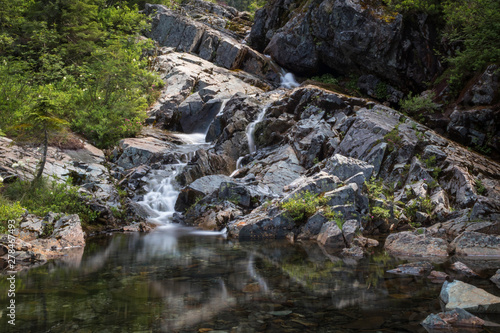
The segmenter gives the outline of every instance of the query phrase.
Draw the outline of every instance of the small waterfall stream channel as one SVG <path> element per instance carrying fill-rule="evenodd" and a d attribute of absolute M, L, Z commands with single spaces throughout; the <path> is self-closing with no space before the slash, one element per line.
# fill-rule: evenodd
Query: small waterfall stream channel
<path fill-rule="evenodd" d="M 409 276 L 396 278 L 386 272 L 404 261 L 387 255 L 381 248 L 374 249 L 370 256 L 357 260 L 336 257 L 324 252 L 314 241 L 292 244 L 286 241 L 239 241 L 226 238 L 225 232 L 209 232 L 170 223 L 175 212 L 174 206 L 180 190 L 175 178 L 197 149 L 210 147 L 211 143 L 204 142 L 209 128 L 190 134 L 175 134 L 184 143 L 178 161 L 151 172 L 146 185 L 146 194 L 137 202 L 149 213 L 151 221 L 160 225 L 155 231 L 145 234 L 138 233 L 103 235 L 89 239 L 85 249 L 76 249 L 62 259 L 18 274 L 16 281 L 16 326 L 9 325 L 5 319 L 9 299 L 5 293 L 0 296 L 1 332 L 288 332 L 428 332 L 420 323 L 428 314 L 442 311 L 437 297 L 442 286 L 428 279 Z M 250 154 L 256 153 L 254 133 L 256 125 L 266 117 L 265 106 L 246 130 Z M 287 74 L 282 76 L 282 87 L 295 86 L 293 76 Z M 238 161 L 237 168 L 241 167 L 243 155 Z M 481 332 L 481 329 L 471 329 L 466 332 Z M 449 262 L 437 264 L 445 268 Z M 223 113 L 225 100 L 218 115 Z"/>

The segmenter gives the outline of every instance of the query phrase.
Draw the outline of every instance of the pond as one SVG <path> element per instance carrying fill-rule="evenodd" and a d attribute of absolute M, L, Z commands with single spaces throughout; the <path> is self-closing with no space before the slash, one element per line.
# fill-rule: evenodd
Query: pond
<path fill-rule="evenodd" d="M 16 326 L 10 326 L 6 321 L 7 292 L 0 295 L 0 304 L 2 313 L 0 332 L 292 332 L 428 332 L 419 324 L 428 314 L 442 311 L 437 297 L 442 286 L 422 277 L 400 276 L 385 272 L 405 261 L 388 256 L 382 249 L 376 249 L 366 258 L 358 260 L 331 255 L 315 243 L 291 244 L 285 241 L 241 242 L 227 239 L 221 234 L 201 232 L 168 224 L 149 234 L 113 234 L 89 239 L 85 247 L 60 260 L 18 274 L 16 278 Z M 477 280 L 489 292 L 494 292 L 488 280 Z M 445 264 L 435 265 L 435 269 L 446 269 Z M 2 278 L 2 291 L 7 283 Z"/>

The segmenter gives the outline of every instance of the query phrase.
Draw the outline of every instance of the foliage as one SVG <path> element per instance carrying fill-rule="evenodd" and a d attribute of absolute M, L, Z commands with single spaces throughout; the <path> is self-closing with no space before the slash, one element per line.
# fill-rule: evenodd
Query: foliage
<path fill-rule="evenodd" d="M 152 47 L 152 42 L 136 38 L 147 26 L 145 17 L 137 11 L 138 1 L 112 0 L 74 0 L 70 1 L 48 0 L 15 0 L 13 4 L 1 0 L 0 23 L 0 81 L 0 127 L 9 136 L 31 136 L 33 131 L 19 130 L 18 125 L 24 123 L 40 97 L 50 100 L 54 106 L 53 115 L 67 121 L 71 129 L 85 136 L 100 148 L 108 147 L 121 138 L 138 134 L 146 116 L 145 111 L 158 95 L 161 82 L 156 76 L 148 71 L 148 59 L 143 56 L 143 51 Z"/>
<path fill-rule="evenodd" d="M 326 198 L 316 194 L 311 193 L 309 190 L 300 194 L 297 194 L 293 197 L 285 202 L 281 203 L 281 208 L 285 210 L 294 221 L 300 222 L 305 220 L 314 214 L 318 209 L 318 208 L 326 203 Z"/>
<path fill-rule="evenodd" d="M 320 76 L 315 76 L 311 77 L 311 79 L 322 83 L 336 85 L 339 83 L 338 79 L 333 76 L 334 75 L 328 74 L 324 74 Z"/>
<path fill-rule="evenodd" d="M 391 9 L 398 12 L 408 13 L 411 12 L 424 12 L 430 14 L 438 14 L 442 11 L 441 0 L 383 0 L 388 6 Z"/>
<path fill-rule="evenodd" d="M 97 217 L 97 213 L 92 211 L 87 204 L 84 195 L 78 191 L 78 187 L 72 186 L 70 177 L 65 183 L 59 183 L 54 180 L 49 182 L 46 178 L 42 178 L 37 184 L 35 188 L 30 188 L 30 182 L 19 180 L 11 184 L 5 188 L 5 194 L 7 198 L 17 201 L 31 213 L 40 216 L 44 216 L 49 212 L 72 214 L 78 214 L 83 222 L 87 223 L 91 222 Z"/>
<path fill-rule="evenodd" d="M 388 149 L 391 153 L 395 148 L 399 148 L 401 144 L 402 139 L 400 135 L 399 134 L 399 126 L 397 126 L 394 128 L 384 136 L 384 140 L 388 143 Z"/>
<path fill-rule="evenodd" d="M 455 43 L 460 46 L 457 52 L 452 56 L 447 59 L 451 67 L 450 76 L 449 80 L 452 85 L 461 83 L 467 74 L 484 68 L 487 64 L 500 61 L 500 1 L 496 0 L 449 0 L 444 2 L 444 15 L 447 25 L 445 32 L 445 36 L 450 42 Z"/>
<path fill-rule="evenodd" d="M 335 222 L 339 228 L 341 230 L 344 223 L 343 215 L 341 212 L 333 211 L 330 206 L 327 206 L 323 211 L 323 215 L 330 221 L 335 221 Z"/>
<path fill-rule="evenodd" d="M 475 186 L 476 190 L 479 195 L 484 195 L 486 193 L 486 189 L 484 185 L 480 179 L 476 179 L 475 182 Z"/>
<path fill-rule="evenodd" d="M 16 220 L 16 227 L 19 222 L 21 217 L 25 210 L 25 209 L 18 201 L 12 202 L 6 198 L 0 195 L 0 234 L 7 232 L 8 228 L 8 220 Z"/>
<path fill-rule="evenodd" d="M 433 112 L 438 110 L 439 106 L 431 100 L 434 98 L 434 93 L 432 92 L 422 96 L 420 95 L 412 96 L 412 93 L 409 94 L 406 99 L 401 102 L 401 109 L 406 112 L 410 115 L 418 115 L 425 112 Z"/>

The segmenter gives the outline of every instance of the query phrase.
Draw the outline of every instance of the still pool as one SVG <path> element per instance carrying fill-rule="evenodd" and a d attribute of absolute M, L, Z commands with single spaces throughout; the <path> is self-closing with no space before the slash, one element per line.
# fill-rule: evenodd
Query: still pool
<path fill-rule="evenodd" d="M 18 274 L 16 278 L 16 326 L 8 325 L 6 316 L 9 299 L 4 291 L 0 296 L 1 332 L 273 332 L 428 332 L 419 324 L 428 314 L 440 312 L 441 308 L 438 298 L 441 285 L 422 277 L 392 275 L 386 271 L 406 261 L 386 255 L 382 249 L 376 249 L 368 257 L 358 260 L 329 254 L 315 243 L 291 244 L 285 241 L 240 242 L 226 239 L 221 234 L 208 234 L 178 227 L 167 226 L 148 234 L 113 234 L 89 239 L 85 249 L 77 250 L 64 258 Z M 473 283 L 496 294 L 500 294 L 487 279 L 476 279 Z M 435 269 L 446 270 L 449 262 L 435 264 Z M 8 289 L 6 280 L 2 276 L 2 290 Z M 466 332 L 483 332 L 480 330 L 467 330 Z"/>

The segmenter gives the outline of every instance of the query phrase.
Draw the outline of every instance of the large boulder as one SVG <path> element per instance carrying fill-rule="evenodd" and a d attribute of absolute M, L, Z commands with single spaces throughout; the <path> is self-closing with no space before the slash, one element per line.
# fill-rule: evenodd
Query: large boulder
<path fill-rule="evenodd" d="M 455 251 L 456 255 L 475 256 L 491 256 L 500 257 L 500 236 L 494 235 L 488 235 L 476 232 L 467 231 L 463 233 L 454 240 L 451 244 Z"/>
<path fill-rule="evenodd" d="M 460 327 L 468 328 L 475 327 L 481 327 L 485 324 L 484 320 L 478 317 L 473 315 L 466 311 L 460 308 L 457 308 L 450 311 L 443 312 L 436 314 L 432 314 L 425 318 L 422 324 L 423 326 L 432 329 L 445 330 L 453 330 L 453 328 Z"/>
<path fill-rule="evenodd" d="M 451 310 L 459 308 L 475 313 L 500 313 L 500 298 L 489 293 L 484 290 L 458 280 L 451 282 L 446 281 L 443 285 L 440 294 L 440 298 L 445 304 L 445 310 Z"/>
<path fill-rule="evenodd" d="M 390 234 L 387 238 L 384 246 L 387 252 L 393 255 L 407 257 L 446 257 L 449 253 L 449 243 L 442 239 L 432 237 L 422 229 L 417 230 L 413 232 L 406 231 L 398 233 Z"/>
<path fill-rule="evenodd" d="M 436 35 L 435 30 L 426 15 L 417 15 L 412 20 L 404 19 L 402 15 L 394 13 L 375 3 L 339 0 L 316 0 L 311 2 L 274 0 L 258 12 L 249 39 L 250 45 L 269 54 L 281 65 L 306 75 L 317 72 L 321 68 L 327 67 L 336 72 L 344 74 L 355 73 L 372 73 L 400 87 L 423 87 L 423 83 L 432 79 L 440 69 L 440 64 L 433 51 Z"/>

